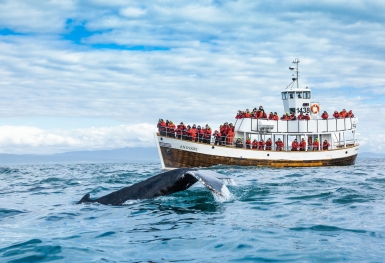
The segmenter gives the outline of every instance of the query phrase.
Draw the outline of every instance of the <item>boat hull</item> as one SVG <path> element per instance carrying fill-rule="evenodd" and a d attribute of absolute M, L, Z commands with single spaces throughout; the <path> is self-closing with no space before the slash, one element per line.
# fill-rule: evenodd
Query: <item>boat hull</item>
<path fill-rule="evenodd" d="M 263 151 L 208 144 L 191 142 L 157 135 L 155 136 L 157 143 L 158 151 L 161 159 L 162 167 L 166 169 L 179 168 L 208 167 L 218 165 L 255 166 L 288 167 L 306 167 L 329 166 L 345 166 L 354 164 L 358 153 L 358 145 L 350 146 L 345 148 L 327 151 L 308 151 L 304 152 L 298 151 Z"/>

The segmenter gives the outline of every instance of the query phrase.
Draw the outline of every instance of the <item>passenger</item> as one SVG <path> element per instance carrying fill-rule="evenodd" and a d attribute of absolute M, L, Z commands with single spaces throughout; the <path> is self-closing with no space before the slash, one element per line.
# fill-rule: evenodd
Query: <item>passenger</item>
<path fill-rule="evenodd" d="M 207 125 L 206 125 L 204 137 L 205 137 L 205 143 L 210 144 L 211 140 L 211 136 L 212 132 L 211 128 Z"/>
<path fill-rule="evenodd" d="M 302 112 L 300 112 L 300 114 L 298 116 L 298 120 L 303 120 L 305 116 L 304 116 Z"/>
<path fill-rule="evenodd" d="M 184 136 L 183 134 L 185 140 L 191 141 L 192 139 L 192 135 L 191 126 L 189 125 L 187 125 L 185 132 Z"/>
<path fill-rule="evenodd" d="M 319 149 L 319 142 L 317 137 L 313 143 L 313 151 L 318 151 Z"/>
<path fill-rule="evenodd" d="M 241 138 L 237 138 L 236 142 L 235 143 L 236 147 L 239 148 L 243 148 L 242 139 Z"/>
<path fill-rule="evenodd" d="M 302 99 L 301 93 L 299 93 L 298 96 L 299 99 Z"/>
<path fill-rule="evenodd" d="M 272 148 L 272 143 L 271 138 L 268 138 L 268 139 L 265 144 L 266 144 L 266 150 L 271 150 Z"/>
<path fill-rule="evenodd" d="M 192 128 L 191 127 L 190 125 L 187 125 L 187 128 L 185 125 L 185 127 L 182 131 L 182 138 L 183 140 L 187 140 L 187 131 Z"/>
<path fill-rule="evenodd" d="M 195 125 L 194 123 L 192 127 L 189 131 L 191 135 L 191 140 L 194 142 L 198 141 L 197 140 L 197 135 L 198 131 L 196 127 L 196 123 Z"/>
<path fill-rule="evenodd" d="M 327 112 L 325 110 L 321 116 L 322 119 L 328 119 L 328 117 L 329 117 Z"/>
<path fill-rule="evenodd" d="M 258 114 L 256 114 L 256 118 L 260 119 L 258 118 L 264 118 L 264 115 L 266 115 L 264 110 L 262 106 L 260 106 L 256 113 Z"/>
<path fill-rule="evenodd" d="M 162 136 L 166 136 L 166 122 L 162 119 L 161 118 L 161 123 L 159 125 L 159 129 L 160 133 Z"/>
<path fill-rule="evenodd" d="M 290 120 L 296 120 L 296 117 L 293 111 L 292 113 L 291 111 Z"/>
<path fill-rule="evenodd" d="M 200 142 L 204 142 L 205 136 L 206 131 L 205 128 L 200 127 L 202 128 L 199 130 L 198 137 L 198 141 Z"/>
<path fill-rule="evenodd" d="M 340 118 L 340 115 L 338 111 L 335 111 L 333 115 L 333 117 L 337 119 Z"/>
<path fill-rule="evenodd" d="M 197 135 L 195 142 L 200 142 L 201 134 L 201 130 L 202 130 L 200 125 L 197 126 L 197 130 L 196 137 Z"/>
<path fill-rule="evenodd" d="M 276 146 L 276 151 L 282 151 L 283 147 L 284 147 L 284 143 L 282 142 L 280 138 L 275 142 Z"/>
<path fill-rule="evenodd" d="M 289 113 L 284 114 L 281 118 L 281 120 L 290 120 L 290 118 Z"/>
<path fill-rule="evenodd" d="M 346 110 L 344 108 L 340 113 L 340 118 L 346 118 L 347 114 Z"/>
<path fill-rule="evenodd" d="M 254 150 L 258 150 L 259 146 L 259 143 L 255 138 L 252 143 L 252 149 Z"/>
<path fill-rule="evenodd" d="M 271 112 L 270 111 L 268 118 L 270 120 L 274 120 L 274 114 Z"/>
<path fill-rule="evenodd" d="M 323 150 L 328 150 L 328 148 L 330 145 L 326 139 L 323 143 Z"/>
<path fill-rule="evenodd" d="M 354 113 L 353 115 L 352 110 L 349 110 L 348 114 L 347 112 L 347 118 L 353 118 L 354 117 Z"/>
<path fill-rule="evenodd" d="M 278 116 L 277 112 L 274 112 L 274 120 L 279 120 L 279 116 Z"/>
<path fill-rule="evenodd" d="M 307 112 L 303 119 L 306 120 L 310 120 L 310 117 L 308 113 Z"/>
<path fill-rule="evenodd" d="M 227 139 L 227 143 L 228 145 L 232 145 L 232 143 L 234 136 L 235 132 L 234 131 L 234 127 L 232 123 L 230 123 L 228 128 Z"/>
<path fill-rule="evenodd" d="M 175 138 L 175 128 L 176 128 L 174 123 L 171 121 L 169 121 L 169 123 L 167 127 L 166 128 L 167 136 L 170 137 Z"/>
<path fill-rule="evenodd" d="M 220 129 L 219 133 L 220 131 L 221 137 L 221 145 L 225 145 L 226 144 L 227 128 L 228 124 L 226 123 L 228 122 L 224 123 L 224 125 L 221 125 Z"/>
<path fill-rule="evenodd" d="M 251 149 L 251 140 L 249 136 L 246 140 L 246 147 L 247 149 Z"/>
<path fill-rule="evenodd" d="M 256 109 L 254 109 L 251 113 L 251 117 L 252 119 L 256 119 L 257 117 Z"/>
<path fill-rule="evenodd" d="M 291 151 L 297 151 L 299 146 L 298 141 L 297 143 L 297 139 L 295 139 L 292 143 L 292 147 Z"/>
<path fill-rule="evenodd" d="M 178 139 L 182 139 L 182 136 L 183 132 L 186 128 L 186 127 L 183 123 L 182 121 L 177 127 L 175 131 L 176 132 L 176 136 Z"/>
<path fill-rule="evenodd" d="M 251 117 L 251 113 L 250 113 L 249 109 L 246 109 L 244 116 L 244 118 L 250 118 Z"/>
<path fill-rule="evenodd" d="M 265 146 L 265 143 L 263 139 L 262 138 L 259 142 L 259 146 L 258 144 L 259 148 L 259 150 L 264 150 Z"/>
<path fill-rule="evenodd" d="M 215 130 L 213 135 L 215 139 L 215 143 L 213 144 L 218 145 L 220 145 L 221 139 L 221 133 L 217 131 L 219 130 Z"/>
<path fill-rule="evenodd" d="M 303 137 L 299 145 L 300 151 L 305 151 L 306 149 L 306 142 L 304 138 Z"/>
<path fill-rule="evenodd" d="M 241 119 L 242 117 L 242 113 L 239 109 L 238 112 L 235 117 L 237 119 Z"/>

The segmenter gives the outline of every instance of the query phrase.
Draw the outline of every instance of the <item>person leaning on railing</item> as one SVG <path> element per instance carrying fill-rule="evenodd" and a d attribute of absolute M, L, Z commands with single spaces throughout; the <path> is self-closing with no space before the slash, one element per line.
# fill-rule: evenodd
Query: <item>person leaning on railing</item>
<path fill-rule="evenodd" d="M 263 139 L 261 139 L 258 143 L 258 149 L 260 150 L 264 150 L 265 146 L 265 143 Z"/>
<path fill-rule="evenodd" d="M 292 146 L 291 150 L 293 151 L 297 151 L 299 146 L 298 141 L 297 143 L 297 139 L 294 139 L 293 143 L 292 141 Z"/>
<path fill-rule="evenodd" d="M 326 139 L 323 143 L 323 147 L 322 145 L 323 149 L 324 150 L 328 150 L 328 148 L 330 145 Z"/>
<path fill-rule="evenodd" d="M 271 138 L 268 138 L 268 139 L 265 144 L 266 146 L 266 150 L 271 150 L 272 148 L 272 143 Z"/>
<path fill-rule="evenodd" d="M 319 142 L 317 137 L 313 143 L 313 151 L 315 151 L 319 150 Z"/>
<path fill-rule="evenodd" d="M 276 151 L 282 151 L 282 150 L 284 146 L 284 144 L 280 138 L 277 138 L 279 139 L 275 142 L 276 146 Z"/>
<path fill-rule="evenodd" d="M 329 116 L 327 112 L 325 111 L 324 111 L 321 116 L 322 119 L 328 119 Z"/>
<path fill-rule="evenodd" d="M 208 144 L 210 144 L 211 140 L 211 136 L 212 132 L 211 128 L 206 124 L 205 130 L 204 133 L 204 142 Z"/>

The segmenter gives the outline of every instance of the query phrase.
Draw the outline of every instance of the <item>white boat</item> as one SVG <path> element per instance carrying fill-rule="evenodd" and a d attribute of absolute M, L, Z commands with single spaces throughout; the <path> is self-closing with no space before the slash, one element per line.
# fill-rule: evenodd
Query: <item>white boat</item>
<path fill-rule="evenodd" d="M 235 136 L 230 145 L 215 145 L 212 137 L 210 143 L 204 143 L 175 138 L 175 134 L 166 134 L 158 132 L 155 135 L 156 143 L 163 169 L 169 169 L 187 167 L 206 167 L 218 165 L 257 166 L 292 167 L 335 166 L 353 165 L 358 154 L 359 144 L 356 139 L 356 127 L 358 123 L 358 117 L 340 118 L 329 117 L 327 120 L 320 117 L 321 104 L 313 100 L 311 91 L 308 87 L 299 89 L 298 78 L 298 67 L 299 59 L 293 61 L 296 67 L 289 67 L 294 73 L 292 81 L 281 94 L 285 112 L 295 112 L 296 120 L 280 120 L 245 118 L 237 119 L 234 126 Z M 274 142 L 270 150 L 266 150 L 266 146 L 262 150 L 248 149 L 245 144 L 240 148 L 235 146 L 235 138 L 240 138 L 245 142 L 248 137 L 257 141 L 270 139 Z M 302 150 L 292 150 L 291 144 L 296 139 L 299 143 L 303 138 L 308 145 Z M 278 152 L 275 143 L 279 138 L 285 144 L 282 150 Z M 309 114 L 311 120 L 298 120 L 300 112 Z M 315 148 L 311 145 L 317 138 L 321 147 Z M 326 140 L 331 145 L 323 149 L 322 144 Z"/>

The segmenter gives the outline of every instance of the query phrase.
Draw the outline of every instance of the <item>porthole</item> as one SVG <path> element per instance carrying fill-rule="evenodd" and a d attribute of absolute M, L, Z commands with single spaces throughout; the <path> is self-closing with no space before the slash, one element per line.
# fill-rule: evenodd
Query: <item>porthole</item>
<path fill-rule="evenodd" d="M 161 140 L 163 140 L 162 136 L 160 139 Z"/>
<path fill-rule="evenodd" d="M 267 154 L 267 156 L 270 156 L 270 154 Z"/>
<path fill-rule="evenodd" d="M 212 150 L 213 149 L 216 147 L 212 146 Z"/>
<path fill-rule="evenodd" d="M 344 152 L 347 154 L 348 154 L 348 151 Z"/>

